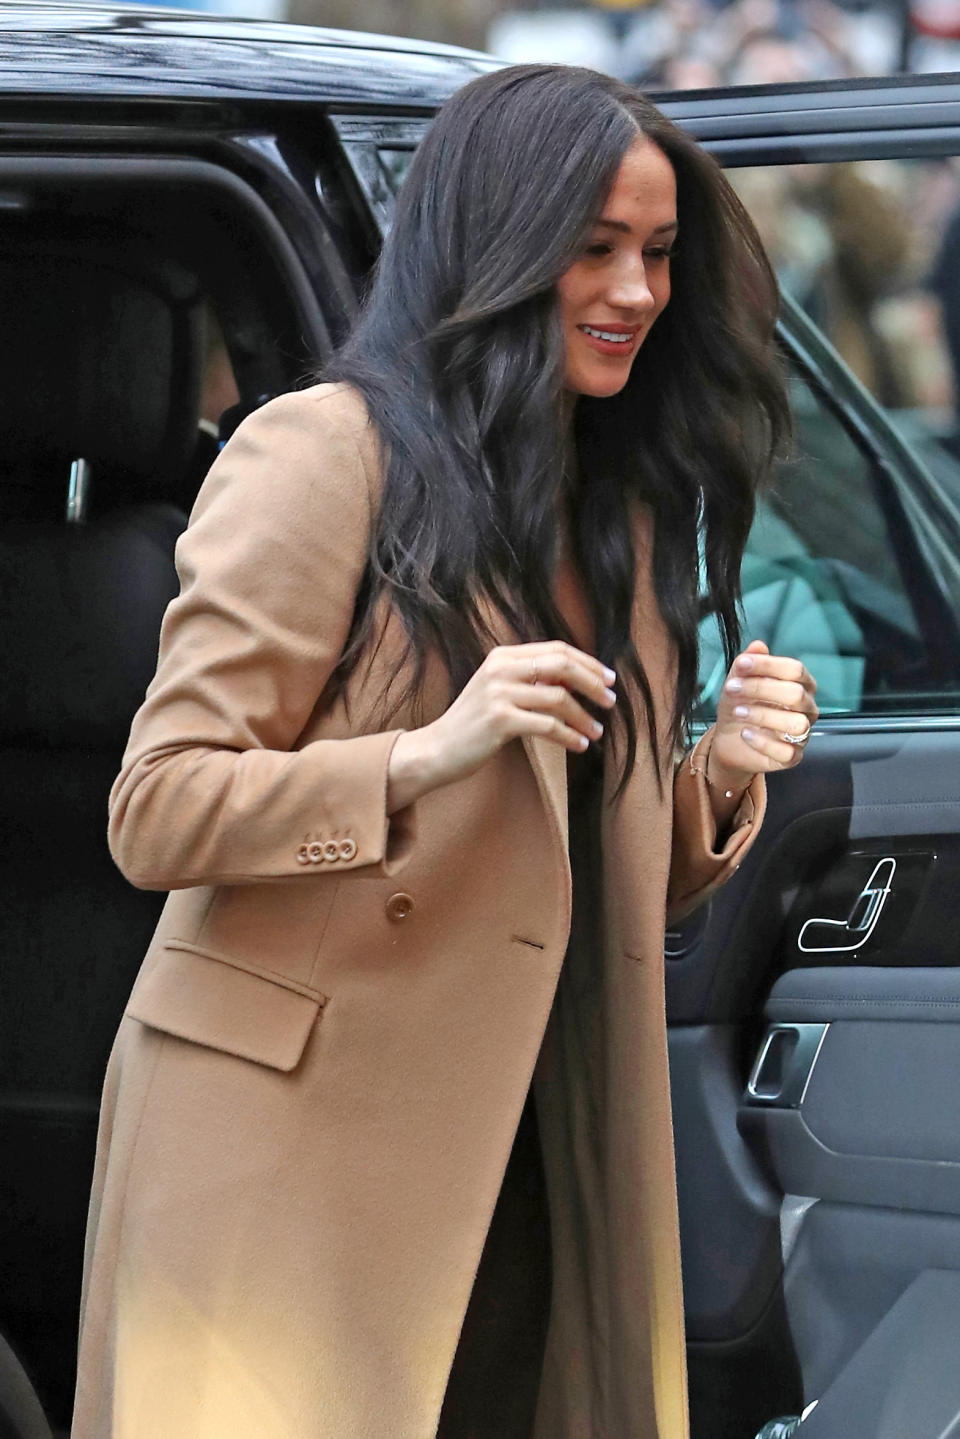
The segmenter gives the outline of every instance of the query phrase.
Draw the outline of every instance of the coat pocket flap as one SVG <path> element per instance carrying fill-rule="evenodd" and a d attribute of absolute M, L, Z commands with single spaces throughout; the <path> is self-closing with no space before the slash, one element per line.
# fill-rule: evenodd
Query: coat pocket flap
<path fill-rule="evenodd" d="M 167 943 L 152 966 L 141 974 L 127 1007 L 127 1014 L 151 1028 L 288 1073 L 298 1064 L 325 997 L 287 986 L 280 980 L 240 968 L 221 957 L 175 941 Z"/>

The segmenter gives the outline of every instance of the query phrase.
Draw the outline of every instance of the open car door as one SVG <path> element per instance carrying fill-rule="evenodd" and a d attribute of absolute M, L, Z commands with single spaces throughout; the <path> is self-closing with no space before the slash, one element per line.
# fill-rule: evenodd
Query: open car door
<path fill-rule="evenodd" d="M 719 154 L 765 239 L 785 290 L 782 336 L 797 430 L 797 447 L 761 504 L 744 563 L 745 635 L 802 658 L 818 680 L 822 715 L 800 769 L 771 778 L 765 827 L 741 870 L 709 906 L 666 937 L 667 997 L 694 1439 L 749 1439 L 770 1419 L 819 1401 L 800 1429 L 803 1439 L 939 1439 L 960 1432 L 960 737 L 960 430 L 955 405 L 960 338 L 960 92 L 957 76 L 741 91 L 668 99 L 663 107 Z M 704 722 L 712 715 L 724 671 L 713 617 L 705 613 L 701 633 Z"/>

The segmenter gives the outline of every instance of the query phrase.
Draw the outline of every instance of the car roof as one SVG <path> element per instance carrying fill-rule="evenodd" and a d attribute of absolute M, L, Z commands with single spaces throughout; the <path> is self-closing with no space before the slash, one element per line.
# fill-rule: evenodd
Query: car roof
<path fill-rule="evenodd" d="M 353 106 L 386 104 L 421 110 L 434 108 L 467 81 L 501 63 L 489 56 L 455 47 L 391 37 L 258 20 L 230 19 L 204 12 L 132 5 L 69 3 L 0 3 L 0 94 L 175 99 L 259 99 L 320 102 Z"/>
<path fill-rule="evenodd" d="M 387 107 L 406 113 L 429 114 L 467 81 L 506 63 L 480 52 L 410 39 L 263 20 L 234 19 L 202 11 L 66 0 L 0 0 L 0 99 L 87 102 L 122 100 L 321 103 L 335 110 L 375 113 Z M 734 143 L 762 137 L 805 144 L 821 131 L 835 137 L 891 128 L 914 133 L 957 123 L 960 74 L 910 75 L 653 94 L 667 113 L 706 142 Z"/>

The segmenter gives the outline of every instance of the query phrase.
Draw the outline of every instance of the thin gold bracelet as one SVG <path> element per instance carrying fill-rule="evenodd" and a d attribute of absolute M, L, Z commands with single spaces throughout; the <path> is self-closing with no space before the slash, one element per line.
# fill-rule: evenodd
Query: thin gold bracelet
<path fill-rule="evenodd" d="M 708 748 L 707 755 L 702 768 L 694 764 L 694 755 L 696 747 L 690 753 L 688 761 L 691 774 L 702 776 L 709 787 L 719 791 L 725 799 L 732 799 L 736 797 L 736 791 L 729 789 L 723 789 L 709 778 L 707 771 L 713 741 L 711 736 L 710 748 Z M 749 787 L 749 782 L 742 792 L 741 797 Z"/>
<path fill-rule="evenodd" d="M 709 787 L 713 789 L 721 789 L 709 777 L 705 768 L 700 768 L 694 764 L 692 751 L 689 758 L 689 767 L 691 774 L 702 776 Z M 733 790 L 726 789 L 720 791 L 725 799 L 730 799 L 734 798 L 735 794 Z"/>

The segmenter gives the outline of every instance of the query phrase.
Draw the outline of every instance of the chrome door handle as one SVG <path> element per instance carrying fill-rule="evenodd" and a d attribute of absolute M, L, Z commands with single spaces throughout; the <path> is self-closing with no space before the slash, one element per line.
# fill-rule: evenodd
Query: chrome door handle
<path fill-rule="evenodd" d="M 797 1108 L 801 1106 L 828 1029 L 829 1023 L 773 1023 L 768 1028 L 747 1084 L 746 1103 L 784 1108 Z"/>
<path fill-rule="evenodd" d="M 873 933 L 890 893 L 898 862 L 892 857 L 885 857 L 879 861 L 845 919 L 813 918 L 807 920 L 801 928 L 797 941 L 799 949 L 806 953 L 829 953 L 852 952 L 863 946 Z"/>

